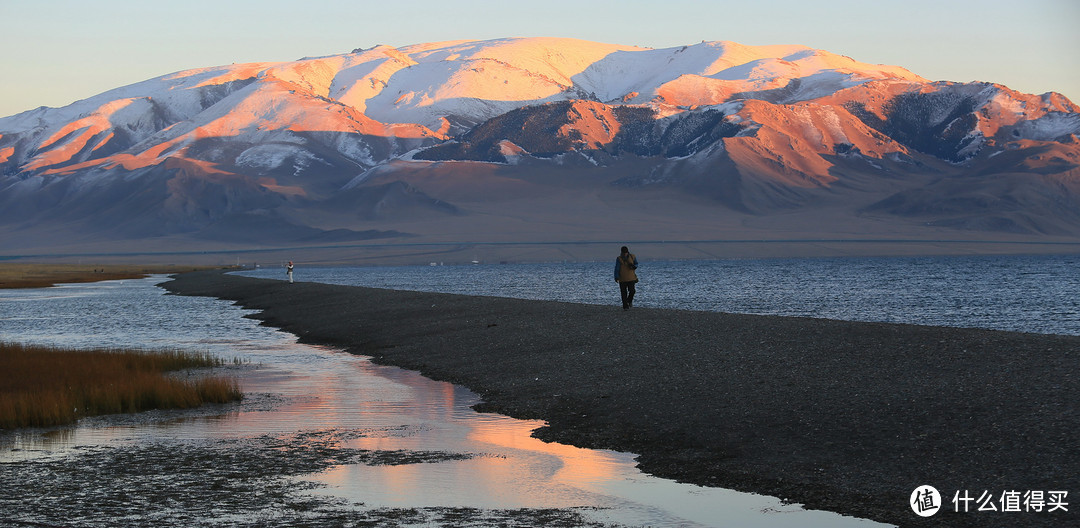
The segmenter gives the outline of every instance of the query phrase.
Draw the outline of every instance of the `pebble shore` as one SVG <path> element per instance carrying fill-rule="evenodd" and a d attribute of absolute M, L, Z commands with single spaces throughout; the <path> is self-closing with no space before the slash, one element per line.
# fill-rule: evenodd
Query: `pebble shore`
<path fill-rule="evenodd" d="M 253 317 L 299 336 L 303 342 L 333 346 L 467 387 L 484 398 L 479 410 L 548 422 L 534 434 L 547 441 L 636 453 L 643 472 L 680 481 L 772 495 L 812 507 L 904 526 L 1069 526 L 1080 519 L 1080 337 L 950 328 L 641 308 L 622 311 L 614 285 L 611 306 L 402 291 L 259 279 L 202 271 L 177 275 L 163 287 L 177 294 L 218 297 L 258 311 Z M 954 492 L 999 496 L 1010 491 L 1067 491 L 1068 511 L 1007 512 L 953 511 Z M 944 497 L 941 512 L 930 518 L 917 517 L 909 504 L 911 493 L 923 483 L 936 487 Z"/>

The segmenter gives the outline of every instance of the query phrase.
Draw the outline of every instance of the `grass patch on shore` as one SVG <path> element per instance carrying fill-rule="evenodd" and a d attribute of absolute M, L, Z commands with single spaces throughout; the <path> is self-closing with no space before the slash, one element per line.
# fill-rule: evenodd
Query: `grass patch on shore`
<path fill-rule="evenodd" d="M 82 417 L 109 414 L 137 412 L 154 409 L 180 409 L 197 407 L 205 403 L 223 403 L 242 399 L 242 395 L 236 380 L 231 378 L 193 375 L 183 378 L 168 373 L 187 369 L 221 366 L 225 362 L 210 355 L 178 351 L 96 350 L 84 351 L 0 342 L 0 429 L 55 426 L 72 423 Z"/>
<path fill-rule="evenodd" d="M 170 274 L 209 268 L 177 265 L 95 265 L 16 263 L 0 263 L 0 289 L 25 288 L 41 288 L 53 286 L 60 283 L 83 283 L 110 280 L 119 280 L 143 278 L 153 274 Z"/>

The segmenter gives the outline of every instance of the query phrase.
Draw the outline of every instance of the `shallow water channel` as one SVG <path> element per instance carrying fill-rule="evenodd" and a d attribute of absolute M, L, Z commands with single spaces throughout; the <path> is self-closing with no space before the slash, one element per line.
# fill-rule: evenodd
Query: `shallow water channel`
<path fill-rule="evenodd" d="M 0 434 L 0 479 L 11 489 L 0 502 L 0 524 L 36 523 L 92 525 L 107 517 L 111 524 L 283 525 L 315 519 L 338 525 L 358 525 L 364 522 L 423 525 L 823 526 L 871 526 L 877 523 L 788 505 L 775 498 L 677 483 L 645 475 L 634 467 L 633 455 L 540 442 L 529 434 L 543 423 L 472 411 L 479 398 L 468 390 L 333 349 L 299 344 L 294 337 L 243 317 L 248 311 L 214 299 L 165 295 L 158 277 L 30 290 L 0 290 L 0 340 L 83 348 L 128 346 L 208 351 L 236 363 L 221 370 L 238 378 L 247 396 L 243 403 L 189 411 L 153 412 L 132 416 L 86 419 L 73 427 Z"/>

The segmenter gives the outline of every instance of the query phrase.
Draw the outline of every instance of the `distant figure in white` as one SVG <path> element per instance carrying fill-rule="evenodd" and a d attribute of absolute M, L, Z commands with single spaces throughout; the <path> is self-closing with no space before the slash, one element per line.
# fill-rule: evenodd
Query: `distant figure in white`
<path fill-rule="evenodd" d="M 293 274 L 294 266 L 292 261 L 289 261 L 286 268 L 286 272 L 288 277 L 289 283 L 293 283 Z"/>

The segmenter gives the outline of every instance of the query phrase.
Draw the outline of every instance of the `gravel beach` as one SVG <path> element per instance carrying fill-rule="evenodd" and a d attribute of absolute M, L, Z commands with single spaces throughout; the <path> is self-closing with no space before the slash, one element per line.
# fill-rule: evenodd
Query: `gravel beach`
<path fill-rule="evenodd" d="M 470 388 L 484 398 L 479 410 L 548 421 L 535 435 L 545 440 L 636 453 L 642 470 L 661 477 L 776 496 L 808 506 L 905 526 L 1080 526 L 1080 337 L 919 326 L 638 308 L 623 312 L 613 283 L 611 306 L 412 292 L 247 278 L 214 271 L 179 274 L 162 286 L 177 294 L 219 297 L 260 312 L 252 316 L 297 335 L 305 342 L 330 345 Z M 1049 503 L 1039 511 L 1006 511 L 1012 491 L 1066 491 L 1065 504 L 1051 512 Z M 909 504 L 913 490 L 927 483 L 941 492 L 942 508 L 934 517 L 917 517 Z M 954 512 L 953 496 L 972 496 L 967 511 Z M 999 511 L 977 511 L 989 503 Z"/>

